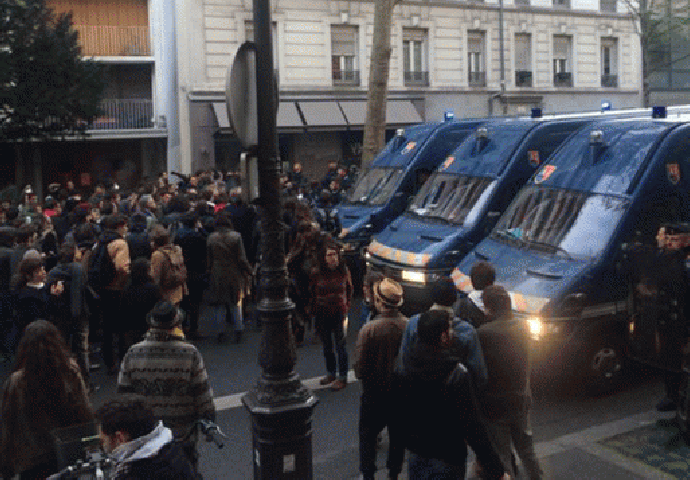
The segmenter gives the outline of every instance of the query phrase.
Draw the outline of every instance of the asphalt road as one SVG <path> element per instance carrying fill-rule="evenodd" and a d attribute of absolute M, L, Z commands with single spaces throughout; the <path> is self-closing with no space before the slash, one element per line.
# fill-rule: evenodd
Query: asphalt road
<path fill-rule="evenodd" d="M 257 358 L 260 333 L 253 324 L 249 324 L 242 344 L 220 344 L 210 336 L 196 342 L 205 360 L 211 381 L 218 410 L 217 422 L 228 436 L 224 448 L 220 450 L 213 445 L 204 443 L 200 445 L 201 460 L 200 469 L 206 479 L 252 479 L 251 428 L 249 413 L 241 406 L 240 395 L 254 386 L 260 374 Z M 629 372 L 621 387 L 614 392 L 596 397 L 589 397 L 583 392 L 564 392 L 553 387 L 553 383 L 544 380 L 534 385 L 533 427 L 535 441 L 540 448 L 553 444 L 560 438 L 601 425 L 606 425 L 651 410 L 663 393 L 661 377 L 656 371 L 635 366 Z M 360 383 L 354 381 L 345 389 L 337 393 L 318 387 L 318 379 L 325 373 L 321 347 L 308 333 L 305 345 L 297 351 L 296 371 L 307 385 L 314 388 L 319 401 L 313 415 L 313 451 L 314 479 L 343 479 L 356 478 L 358 474 L 357 429 Z M 92 375 L 101 388 L 92 396 L 95 407 L 114 394 L 116 378 L 97 371 Z M 349 327 L 348 344 L 351 365 L 357 331 L 359 327 L 356 310 Z M 3 365 L 0 371 L 0 379 L 4 381 L 9 372 L 9 365 Z M 379 466 L 385 465 L 385 454 L 379 453 Z"/>

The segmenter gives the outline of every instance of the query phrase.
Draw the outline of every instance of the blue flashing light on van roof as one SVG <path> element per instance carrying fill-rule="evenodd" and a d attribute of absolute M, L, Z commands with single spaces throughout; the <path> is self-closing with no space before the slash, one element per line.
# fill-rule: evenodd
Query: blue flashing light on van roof
<path fill-rule="evenodd" d="M 629 260 L 624 245 L 642 244 L 655 246 L 655 234 L 662 223 L 690 221 L 690 170 L 685 159 L 690 148 L 690 124 L 665 120 L 633 120 L 615 120 L 593 123 L 578 131 L 538 170 L 505 211 L 489 236 L 482 241 L 456 267 L 452 275 L 459 289 L 470 292 L 469 272 L 477 261 L 489 261 L 496 270 L 496 283 L 506 288 L 511 296 L 515 315 L 527 320 L 533 333 L 535 366 L 551 374 L 556 363 L 571 367 L 596 385 L 605 385 L 619 378 L 628 327 L 631 320 L 633 287 L 628 280 Z"/>
<path fill-rule="evenodd" d="M 667 116 L 667 110 L 665 106 L 655 106 L 653 107 L 652 108 L 652 118 L 666 118 Z"/>
<path fill-rule="evenodd" d="M 451 110 L 446 110 L 444 114 L 444 120 L 447 121 L 452 121 L 454 118 L 454 112 Z"/>

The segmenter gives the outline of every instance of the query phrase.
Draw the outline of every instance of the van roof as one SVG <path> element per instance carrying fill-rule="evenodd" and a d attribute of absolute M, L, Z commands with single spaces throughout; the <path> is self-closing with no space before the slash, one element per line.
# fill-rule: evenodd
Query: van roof
<path fill-rule="evenodd" d="M 618 119 L 589 124 L 574 134 L 534 175 L 530 183 L 563 189 L 587 191 L 598 193 L 623 195 L 627 194 L 638 172 L 645 167 L 647 155 L 659 139 L 666 135 L 669 131 L 685 123 L 666 119 Z M 600 131 L 601 142 L 591 143 L 590 138 L 593 131 Z"/>

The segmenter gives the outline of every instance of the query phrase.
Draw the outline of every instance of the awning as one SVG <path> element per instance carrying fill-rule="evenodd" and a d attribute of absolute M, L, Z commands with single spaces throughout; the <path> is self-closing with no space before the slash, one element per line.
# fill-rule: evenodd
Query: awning
<path fill-rule="evenodd" d="M 277 127 L 281 129 L 294 128 L 303 128 L 304 126 L 296 106 L 295 102 L 279 102 L 277 121 Z"/>
<path fill-rule="evenodd" d="M 405 125 L 421 123 L 423 120 L 410 100 L 388 100 L 386 106 L 386 123 L 390 125 Z M 339 103 L 350 126 L 363 126 L 366 121 L 366 101 L 341 101 Z"/>
<path fill-rule="evenodd" d="M 279 104 L 277 118 L 277 128 L 282 129 L 302 129 L 304 126 L 296 106 L 295 102 L 280 102 Z M 213 102 L 212 105 L 213 109 L 219 128 L 224 129 L 232 129 L 229 119 L 225 102 Z"/>
<path fill-rule="evenodd" d="M 342 127 L 348 125 L 336 101 L 300 101 L 298 104 L 306 122 L 308 128 L 311 127 L 315 128 L 324 127 Z"/>
<path fill-rule="evenodd" d="M 226 106 L 226 102 L 214 102 L 212 105 L 216 118 L 219 127 L 227 129 L 231 127 L 229 120 Z"/>

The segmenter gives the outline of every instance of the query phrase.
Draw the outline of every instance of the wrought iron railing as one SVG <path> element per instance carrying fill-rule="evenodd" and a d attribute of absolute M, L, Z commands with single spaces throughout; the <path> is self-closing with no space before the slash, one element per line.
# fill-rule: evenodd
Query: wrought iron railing
<path fill-rule="evenodd" d="M 404 71 L 404 84 L 408 86 L 429 86 L 429 71 Z"/>
<path fill-rule="evenodd" d="M 601 85 L 602 87 L 613 88 L 618 87 L 618 76 L 616 75 L 602 75 L 601 78 Z"/>
<path fill-rule="evenodd" d="M 153 129 L 153 105 L 152 100 L 144 99 L 108 99 L 101 102 L 102 114 L 98 117 L 89 125 L 89 129 L 99 130 Z"/>
<path fill-rule="evenodd" d="M 532 87 L 532 71 L 515 71 L 515 83 L 516 87 Z"/>
<path fill-rule="evenodd" d="M 486 86 L 486 72 L 469 72 L 468 78 L 469 86 L 480 87 Z"/>
<path fill-rule="evenodd" d="M 333 84 L 339 86 L 360 86 L 360 72 L 357 70 L 333 70 L 332 75 L 333 80 Z"/>
<path fill-rule="evenodd" d="M 554 86 L 559 87 L 572 87 L 573 85 L 572 76 L 572 72 L 560 72 L 554 74 Z"/>

